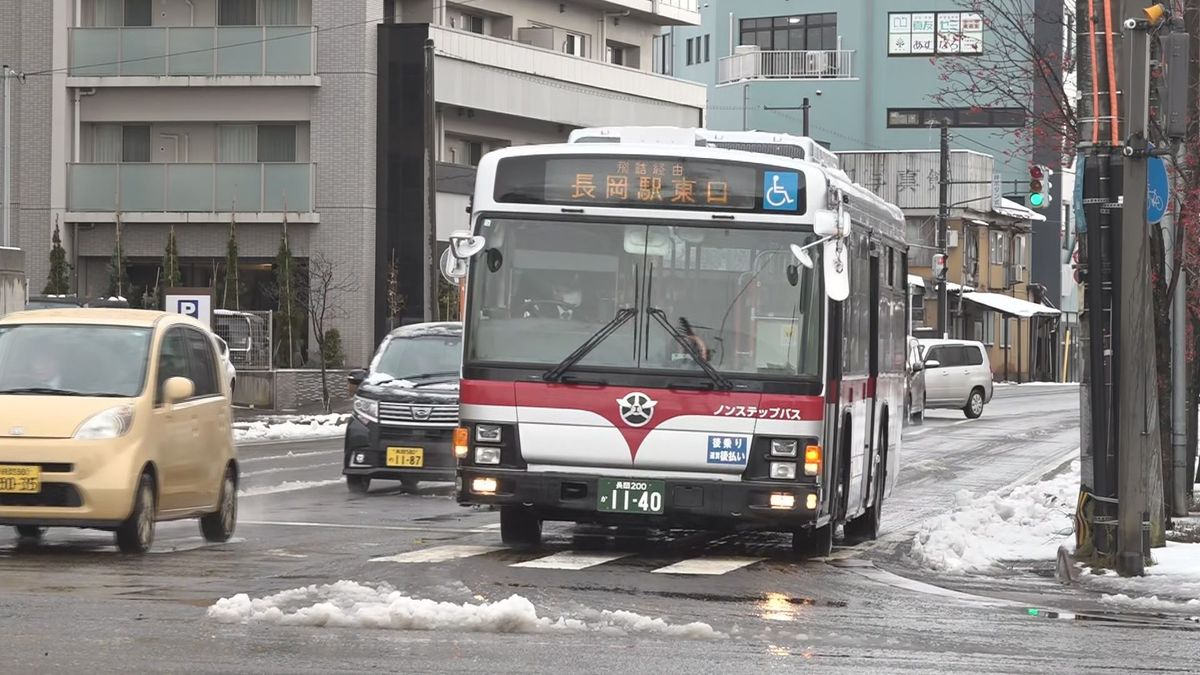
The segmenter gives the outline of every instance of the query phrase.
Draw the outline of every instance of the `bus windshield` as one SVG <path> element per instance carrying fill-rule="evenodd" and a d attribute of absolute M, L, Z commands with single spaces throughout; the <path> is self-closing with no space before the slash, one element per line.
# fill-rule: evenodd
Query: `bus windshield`
<path fill-rule="evenodd" d="M 821 373 L 823 292 L 820 275 L 797 264 L 788 247 L 816 239 L 810 231 L 577 221 L 509 218 L 487 219 L 480 230 L 488 242 L 472 268 L 467 362 L 552 369 L 612 323 L 618 326 L 575 364 L 578 369 L 669 370 L 703 377 L 699 356 L 724 376 L 819 377 Z M 637 310 L 631 320 L 615 321 L 627 309 Z"/>

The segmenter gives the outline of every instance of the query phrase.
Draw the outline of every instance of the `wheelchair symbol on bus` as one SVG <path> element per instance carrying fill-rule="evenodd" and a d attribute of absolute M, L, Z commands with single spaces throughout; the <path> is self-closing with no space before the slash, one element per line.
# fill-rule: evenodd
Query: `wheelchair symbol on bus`
<path fill-rule="evenodd" d="M 785 211 L 797 211 L 799 207 L 798 199 L 799 185 L 799 174 L 795 172 L 769 172 L 764 172 L 764 186 L 762 206 L 764 210 Z"/>

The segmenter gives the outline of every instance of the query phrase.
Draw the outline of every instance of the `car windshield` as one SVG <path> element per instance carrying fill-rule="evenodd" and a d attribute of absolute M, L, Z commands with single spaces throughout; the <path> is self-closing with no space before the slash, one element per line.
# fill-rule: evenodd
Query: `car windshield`
<path fill-rule="evenodd" d="M 670 370 L 694 376 L 710 376 L 697 360 L 697 354 L 722 375 L 820 376 L 823 292 L 820 275 L 797 264 L 788 246 L 814 241 L 812 232 L 672 225 L 635 225 L 577 221 L 486 219 L 481 228 L 489 247 L 479 255 L 472 270 L 468 357 L 471 362 L 554 368 L 611 322 L 619 326 L 577 362 L 579 368 Z M 621 309 L 637 310 L 631 320 L 613 322 Z"/>
<path fill-rule="evenodd" d="M 24 393 L 132 397 L 140 395 L 144 386 L 152 330 L 147 328 L 65 324 L 22 324 L 0 326 L 0 395 Z"/>
<path fill-rule="evenodd" d="M 461 361 L 461 336 L 440 334 L 415 337 L 395 337 L 386 342 L 372 367 L 372 374 L 403 380 L 417 380 L 440 376 L 450 377 L 459 374 Z"/>

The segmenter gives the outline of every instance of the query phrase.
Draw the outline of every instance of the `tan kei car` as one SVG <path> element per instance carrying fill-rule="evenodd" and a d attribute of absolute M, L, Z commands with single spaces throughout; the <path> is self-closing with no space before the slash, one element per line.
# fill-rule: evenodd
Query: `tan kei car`
<path fill-rule="evenodd" d="M 219 543 L 231 538 L 236 524 L 238 468 L 232 433 L 228 386 L 211 332 L 201 323 L 179 314 L 123 309 L 70 308 L 14 313 L 0 319 L 0 525 L 14 525 L 20 538 L 39 539 L 47 527 L 82 527 L 115 531 L 116 543 L 123 552 L 144 553 L 152 546 L 156 521 L 198 518 L 205 539 Z"/>

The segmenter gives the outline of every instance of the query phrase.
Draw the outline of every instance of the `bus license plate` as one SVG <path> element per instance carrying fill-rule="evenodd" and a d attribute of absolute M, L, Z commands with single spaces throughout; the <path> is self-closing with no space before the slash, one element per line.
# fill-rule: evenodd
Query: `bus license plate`
<path fill-rule="evenodd" d="M 14 493 L 35 494 L 40 492 L 41 483 L 40 466 L 0 465 L 0 493 Z"/>
<path fill-rule="evenodd" d="M 423 448 L 396 447 L 388 447 L 386 461 L 388 467 L 417 468 L 423 468 Z"/>
<path fill-rule="evenodd" d="M 647 514 L 663 514 L 665 491 L 664 481 L 625 479 L 598 479 L 598 510 L 604 512 Z"/>

